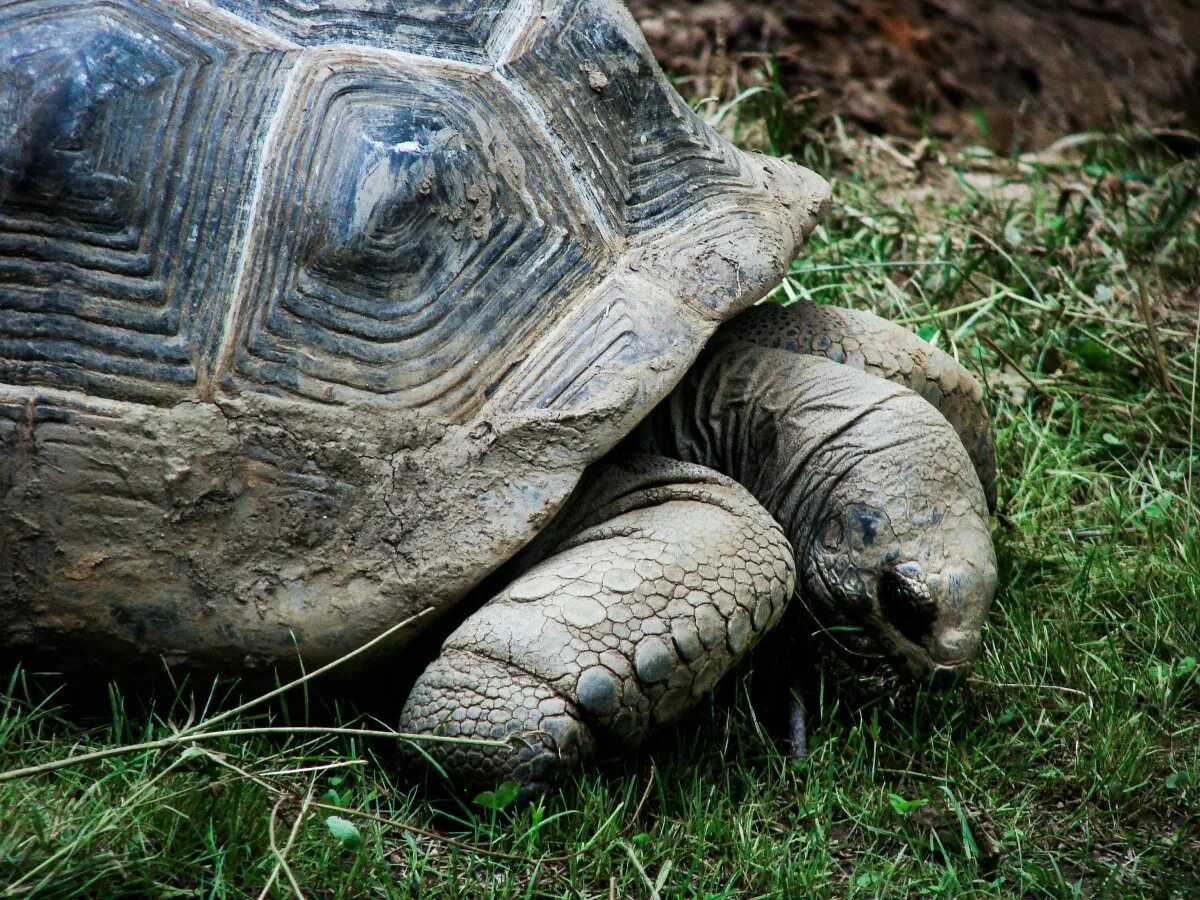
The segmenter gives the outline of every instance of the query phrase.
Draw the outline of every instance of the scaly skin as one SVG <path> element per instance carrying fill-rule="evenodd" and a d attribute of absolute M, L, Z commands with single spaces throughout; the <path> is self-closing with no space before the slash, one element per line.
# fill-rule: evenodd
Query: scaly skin
<path fill-rule="evenodd" d="M 632 440 L 635 448 L 707 466 L 737 478 L 782 525 L 795 551 L 801 598 L 821 626 L 857 626 L 857 633 L 838 633 L 835 641 L 854 656 L 887 657 L 915 678 L 946 682 L 970 667 L 978 650 L 981 626 L 996 589 L 996 564 L 989 533 L 987 504 L 976 472 L 954 429 L 934 407 L 906 388 L 843 365 L 789 351 L 764 348 L 722 333 L 671 395 L 651 415 Z"/>
<path fill-rule="evenodd" d="M 969 371 L 948 354 L 932 346 L 904 328 L 869 313 L 818 304 L 800 300 L 786 307 L 772 303 L 762 304 L 737 317 L 720 330 L 721 337 L 741 339 L 766 348 L 780 349 L 825 358 L 910 388 L 936 408 L 954 428 L 973 463 L 991 509 L 995 509 L 995 461 L 993 444 L 981 386 Z"/>
<path fill-rule="evenodd" d="M 522 737 L 505 748 L 435 745 L 428 749 L 459 787 L 478 787 L 516 778 L 527 796 L 543 791 L 598 744 L 611 748 L 635 747 L 654 728 L 671 723 L 701 698 L 779 620 L 795 588 L 792 550 L 778 525 L 741 485 L 709 469 L 665 459 L 632 457 L 601 468 L 573 498 L 571 512 L 554 525 L 557 535 L 572 535 L 469 618 L 446 641 L 439 656 L 419 678 L 403 711 L 401 725 L 405 731 L 489 738 Z"/>
<path fill-rule="evenodd" d="M 897 339 L 885 323 L 863 323 L 851 313 L 803 309 L 789 312 L 787 339 L 773 339 L 764 324 L 777 314 L 752 311 L 723 330 L 678 387 L 633 435 L 622 452 L 636 451 L 591 473 L 553 524 L 514 563 L 517 579 L 454 631 L 410 695 L 401 720 L 405 731 L 512 740 L 505 748 L 433 745 L 432 754 L 460 787 L 476 787 L 516 778 L 526 796 L 545 790 L 598 747 L 633 747 L 654 729 L 668 725 L 707 692 L 782 616 L 795 587 L 818 626 L 830 632 L 832 640 L 852 656 L 889 659 L 913 677 L 945 680 L 968 670 L 978 650 L 981 625 L 997 585 L 986 501 L 976 466 L 990 472 L 990 440 L 974 380 L 954 363 Z M 982 449 L 969 458 L 959 434 L 975 435 Z M 939 385 L 921 396 L 903 385 Z M 898 346 L 903 363 L 885 358 L 890 346 Z"/>

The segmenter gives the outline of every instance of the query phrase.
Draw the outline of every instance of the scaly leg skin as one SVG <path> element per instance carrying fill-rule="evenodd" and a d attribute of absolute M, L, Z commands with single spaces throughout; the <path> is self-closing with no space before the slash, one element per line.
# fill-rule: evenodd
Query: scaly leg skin
<path fill-rule="evenodd" d="M 783 526 L 795 551 L 800 598 L 770 643 L 776 666 L 769 679 L 782 700 L 816 655 L 813 644 L 795 653 L 782 639 L 822 633 L 853 659 L 885 657 L 913 678 L 947 686 L 968 671 L 980 645 L 982 623 L 996 590 L 996 568 L 984 495 L 974 467 L 951 423 L 932 405 L 907 387 L 817 356 L 739 339 L 737 334 L 720 333 L 678 386 L 631 437 L 627 446 L 711 467 L 736 477 Z"/>
<path fill-rule="evenodd" d="M 910 331 L 869 313 L 801 301 L 786 306 L 770 303 L 754 307 L 722 327 L 720 337 L 744 341 L 763 347 L 825 358 L 909 388 L 939 410 L 958 435 L 976 470 L 990 509 L 995 509 L 995 456 L 982 389 L 972 374 L 951 356 L 929 344 Z"/>
<path fill-rule="evenodd" d="M 623 749 L 637 745 L 653 730 L 674 722 L 714 686 L 781 617 L 794 588 L 793 552 L 781 528 L 741 485 L 702 466 L 637 455 L 601 468 L 572 499 L 571 506 L 552 528 L 570 537 L 470 617 L 446 641 L 439 656 L 418 679 L 402 714 L 401 728 L 408 732 L 512 740 L 503 748 L 434 743 L 425 747 L 461 790 L 516 780 L 526 798 L 544 792 L 597 747 Z"/>
<path fill-rule="evenodd" d="M 981 643 L 981 626 L 996 591 L 996 564 L 985 501 L 977 474 L 954 429 L 938 411 L 907 388 L 828 360 L 725 338 L 706 350 L 676 389 L 633 434 L 628 446 L 720 470 L 738 479 L 784 528 L 794 548 L 802 603 L 816 627 L 853 657 L 885 656 L 915 679 L 949 684 L 969 670 Z"/>
<path fill-rule="evenodd" d="M 740 315 L 721 329 L 720 335 L 725 339 L 745 341 L 769 349 L 778 349 L 828 359 L 909 388 L 939 410 L 961 439 L 979 478 L 989 509 L 996 509 L 994 448 L 981 387 L 973 375 L 952 357 L 903 328 L 869 313 L 800 301 L 786 307 L 775 304 L 763 304 Z M 793 690 L 790 711 L 790 757 L 800 757 L 796 734 L 804 734 L 805 709 Z"/>

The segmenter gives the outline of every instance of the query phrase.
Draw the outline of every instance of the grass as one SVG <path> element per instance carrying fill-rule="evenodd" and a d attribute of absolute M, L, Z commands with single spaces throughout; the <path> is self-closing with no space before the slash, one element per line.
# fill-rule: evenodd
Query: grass
<path fill-rule="evenodd" d="M 881 312 L 956 354 L 986 380 L 998 440 L 1001 504 L 995 530 L 1004 584 L 985 634 L 985 654 L 971 683 L 950 698 L 867 678 L 827 682 L 809 759 L 786 762 L 760 723 L 752 668 L 740 671 L 682 725 L 630 759 L 602 764 L 538 806 L 515 808 L 504 797 L 439 799 L 397 782 L 389 742 L 357 733 L 380 724 L 336 707 L 330 728 L 284 736 L 249 730 L 302 724 L 323 693 L 319 679 L 271 706 L 252 707 L 219 723 L 225 737 L 188 741 L 172 738 L 232 701 L 182 694 L 139 713 L 115 690 L 104 714 L 66 714 L 35 676 L 16 671 L 0 698 L 0 771 L 62 762 L 75 755 L 151 740 L 159 746 L 0 781 L 0 884 L 15 896 L 310 897 L 742 897 L 907 896 L 1150 897 L 1191 895 L 1200 881 L 1200 517 L 1197 505 L 1197 330 L 1200 326 L 1200 163 L 1175 157 L 1150 135 L 1128 132 L 1078 137 L 1038 156 L 1007 160 L 980 148 L 957 151 L 845 135 L 836 125 L 798 122 L 768 93 L 734 111 L 744 141 L 795 154 L 834 178 L 838 202 L 775 298 L 807 297 Z"/>

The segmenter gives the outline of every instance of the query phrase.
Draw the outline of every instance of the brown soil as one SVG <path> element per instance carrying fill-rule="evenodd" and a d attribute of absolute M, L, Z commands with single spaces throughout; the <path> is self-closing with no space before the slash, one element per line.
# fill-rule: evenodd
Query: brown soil
<path fill-rule="evenodd" d="M 1195 127 L 1200 121 L 1200 0 L 743 0 L 629 0 L 662 64 L 698 96 L 731 97 L 758 76 L 773 57 L 785 91 L 874 131 L 916 136 L 926 128 L 942 139 L 981 141 L 980 113 L 993 146 L 1002 151 L 1043 143 L 1064 133 L 1105 126 L 1126 117 L 1141 125 Z"/>

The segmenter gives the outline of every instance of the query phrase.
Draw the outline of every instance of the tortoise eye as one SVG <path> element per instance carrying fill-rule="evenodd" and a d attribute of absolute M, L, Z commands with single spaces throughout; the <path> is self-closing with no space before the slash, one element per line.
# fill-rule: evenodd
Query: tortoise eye
<path fill-rule="evenodd" d="M 931 634 L 935 618 L 935 607 L 926 596 L 919 578 L 907 577 L 892 569 L 882 572 L 879 580 L 878 597 L 882 613 L 904 637 L 914 642 L 919 642 Z"/>

